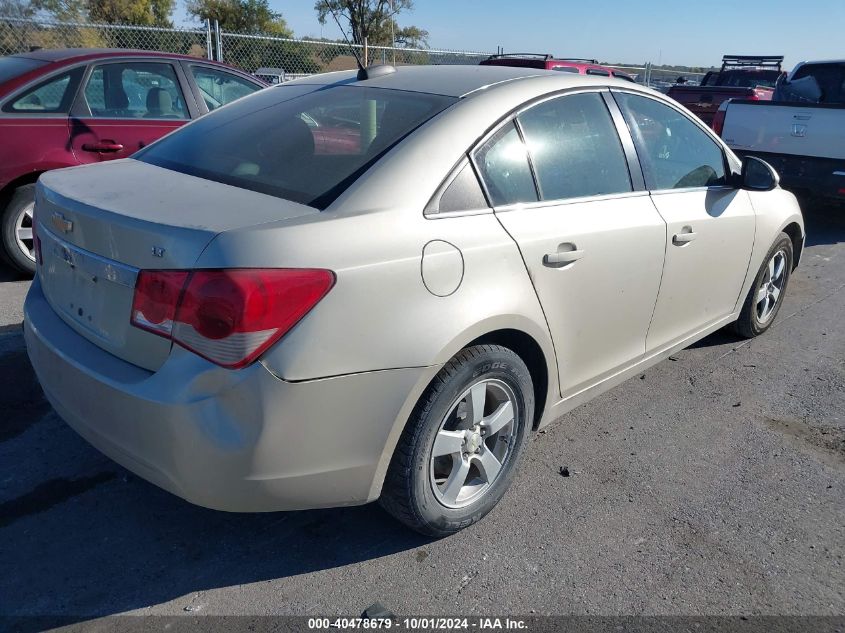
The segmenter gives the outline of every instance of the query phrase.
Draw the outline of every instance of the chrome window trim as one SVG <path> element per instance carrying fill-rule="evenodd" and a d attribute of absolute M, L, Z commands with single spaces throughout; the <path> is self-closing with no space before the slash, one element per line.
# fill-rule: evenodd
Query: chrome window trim
<path fill-rule="evenodd" d="M 678 193 L 705 192 L 710 191 L 737 191 L 737 188 L 726 185 L 714 185 L 710 186 L 690 187 L 680 188 L 658 189 L 652 190 L 648 192 L 652 195 L 664 195 Z"/>
<path fill-rule="evenodd" d="M 493 214 L 495 209 L 489 208 L 463 211 L 450 211 L 427 214 L 423 217 L 428 220 L 439 220 L 458 217 L 462 217 Z"/>
<path fill-rule="evenodd" d="M 534 202 L 530 203 L 520 203 L 495 207 L 494 208 L 495 213 L 502 213 L 515 211 L 530 210 L 555 206 L 565 206 L 589 203 L 608 200 L 623 199 L 649 196 L 651 192 L 644 190 L 638 190 L 636 191 L 624 192 L 591 196 Z"/>
<path fill-rule="evenodd" d="M 62 240 L 45 227 L 43 223 L 39 222 L 37 234 L 42 244 L 42 250 L 54 254 L 55 260 L 41 265 L 57 266 L 63 262 L 67 265 L 80 270 L 92 277 L 101 278 L 129 288 L 134 288 L 140 269 L 92 253 Z"/>

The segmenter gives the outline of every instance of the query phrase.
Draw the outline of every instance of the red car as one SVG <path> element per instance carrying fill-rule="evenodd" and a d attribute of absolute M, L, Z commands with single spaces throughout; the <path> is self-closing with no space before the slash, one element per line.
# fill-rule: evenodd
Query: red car
<path fill-rule="evenodd" d="M 607 66 L 601 65 L 594 59 L 564 58 L 556 58 L 549 54 L 516 53 L 492 55 L 479 63 L 482 65 L 511 66 L 544 69 L 590 75 L 615 77 L 633 82 L 634 78 L 628 74 Z"/>
<path fill-rule="evenodd" d="M 126 157 L 188 121 L 266 86 L 264 82 L 239 70 L 216 62 L 185 56 L 143 51 L 89 49 L 41 50 L 0 58 L 0 211 L 2 219 L 2 253 L 12 266 L 24 273 L 34 273 L 32 226 L 35 184 L 40 174 L 48 170 Z"/>

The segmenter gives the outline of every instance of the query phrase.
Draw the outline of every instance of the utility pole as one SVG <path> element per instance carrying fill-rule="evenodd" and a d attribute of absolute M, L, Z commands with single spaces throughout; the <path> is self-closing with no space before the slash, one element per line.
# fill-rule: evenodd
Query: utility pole
<path fill-rule="evenodd" d="M 396 47 L 394 27 L 395 27 L 395 6 L 394 4 L 395 0 L 390 0 L 391 14 L 391 39 L 392 59 L 392 63 L 395 67 L 396 59 Z"/>

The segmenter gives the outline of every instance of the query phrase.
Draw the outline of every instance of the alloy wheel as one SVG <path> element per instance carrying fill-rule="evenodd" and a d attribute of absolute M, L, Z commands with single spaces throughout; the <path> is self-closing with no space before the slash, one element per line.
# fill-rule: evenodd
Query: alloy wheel
<path fill-rule="evenodd" d="M 786 268 L 787 256 L 785 250 L 781 249 L 776 251 L 769 261 L 762 279 L 757 291 L 755 302 L 756 313 L 759 323 L 765 324 L 772 318 L 783 291 L 786 279 Z"/>
<path fill-rule="evenodd" d="M 35 261 L 33 230 L 33 218 L 34 202 L 22 207 L 15 219 L 15 237 L 16 243 L 21 252 L 32 261 Z"/>
<path fill-rule="evenodd" d="M 430 483 L 436 498 L 443 505 L 450 508 L 461 508 L 477 501 L 488 491 L 502 472 L 511 455 L 517 429 L 517 416 L 521 414 L 517 409 L 516 399 L 512 390 L 505 382 L 495 379 L 486 379 L 473 384 L 455 400 L 441 423 L 432 448 L 430 462 Z"/>

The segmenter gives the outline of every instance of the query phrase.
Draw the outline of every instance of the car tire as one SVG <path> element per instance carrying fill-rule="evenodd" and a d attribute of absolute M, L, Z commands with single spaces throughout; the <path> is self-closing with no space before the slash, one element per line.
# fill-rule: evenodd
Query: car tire
<path fill-rule="evenodd" d="M 396 448 L 386 476 L 380 500 L 384 509 L 404 524 L 425 535 L 443 537 L 463 529 L 484 517 L 500 500 L 509 486 L 531 430 L 535 405 L 532 379 L 529 370 L 519 356 L 511 350 L 497 345 L 477 345 L 462 350 L 441 369 L 416 406 Z M 465 475 L 464 485 L 457 485 Z M 484 402 L 480 408 L 472 403 Z M 506 421 L 512 412 L 512 421 Z"/>
<path fill-rule="evenodd" d="M 23 215 L 24 226 L 31 223 L 31 212 L 35 198 L 35 184 L 28 184 L 17 188 L 6 206 L 0 221 L 0 232 L 2 236 L 2 254 L 5 260 L 17 271 L 29 275 L 34 275 L 36 267 L 34 259 L 30 257 L 26 243 L 22 246 L 18 239 L 18 229 Z M 27 219 L 27 209 L 29 213 L 29 219 Z"/>
<path fill-rule="evenodd" d="M 746 298 L 738 319 L 734 325 L 734 330 L 743 337 L 750 338 L 760 335 L 771 326 L 783 302 L 793 263 L 793 246 L 791 238 L 785 233 L 780 233 L 764 259 Z"/>

